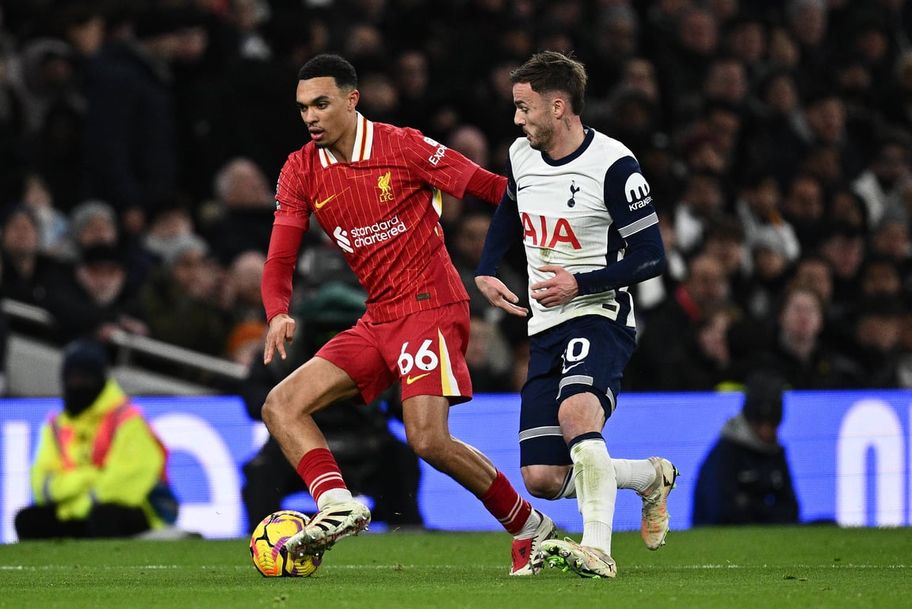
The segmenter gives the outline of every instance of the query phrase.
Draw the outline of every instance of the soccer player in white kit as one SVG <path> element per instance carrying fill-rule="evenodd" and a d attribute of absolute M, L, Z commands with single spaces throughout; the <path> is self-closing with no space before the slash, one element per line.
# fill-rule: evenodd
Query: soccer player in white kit
<path fill-rule="evenodd" d="M 517 237 L 524 241 L 530 284 L 530 360 L 527 380 L 523 388 L 519 439 L 523 480 L 532 495 L 550 499 L 576 496 L 584 525 L 582 541 L 550 539 L 541 543 L 542 556 L 551 564 L 585 577 L 615 577 L 618 568 L 611 555 L 611 534 L 617 488 L 637 490 L 643 501 L 641 536 L 649 549 L 659 549 L 668 531 L 667 498 L 678 472 L 668 460 L 657 457 L 639 460 L 610 458 L 602 430 L 615 407 L 623 370 L 636 346 L 633 301 L 626 287 L 662 273 L 665 257 L 650 189 L 632 152 L 620 142 L 583 125 L 580 117 L 587 78 L 582 64 L 558 52 L 546 51 L 535 55 L 512 73 L 515 121 L 525 134 L 510 147 L 507 192 L 493 217 L 475 282 L 491 303 L 511 314 L 525 316 L 529 311 L 516 305 L 518 298 L 495 276 L 498 263 Z"/>

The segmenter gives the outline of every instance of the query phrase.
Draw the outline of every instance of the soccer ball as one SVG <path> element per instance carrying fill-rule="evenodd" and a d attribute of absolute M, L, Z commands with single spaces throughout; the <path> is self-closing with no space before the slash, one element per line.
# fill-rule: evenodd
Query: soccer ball
<path fill-rule="evenodd" d="M 266 516 L 257 526 L 251 536 L 249 548 L 254 565 L 264 577 L 305 577 L 314 573 L 321 563 L 321 556 L 306 556 L 302 558 L 294 558 L 284 547 L 285 541 L 298 532 L 310 521 L 305 514 L 290 510 L 282 510 Z"/>

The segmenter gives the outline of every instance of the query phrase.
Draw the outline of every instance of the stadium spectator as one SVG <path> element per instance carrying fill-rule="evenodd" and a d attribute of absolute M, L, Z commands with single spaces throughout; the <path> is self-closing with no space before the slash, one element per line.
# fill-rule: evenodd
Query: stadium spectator
<path fill-rule="evenodd" d="M 718 175 L 709 171 L 704 171 L 697 173 L 693 173 L 687 178 L 681 199 L 675 205 L 674 225 L 676 236 L 676 243 L 681 251 L 685 255 L 694 253 L 701 245 L 705 236 L 705 230 L 710 219 L 721 211 L 724 202 L 722 190 Z M 700 147 L 708 141 L 701 137 L 701 143 L 692 140 L 692 146 Z"/>
<path fill-rule="evenodd" d="M 591 123 L 599 128 L 604 129 L 637 143 L 647 141 L 651 133 L 655 132 L 659 123 L 659 108 L 648 96 L 634 89 L 618 89 L 606 102 L 595 104 L 586 112 Z"/>
<path fill-rule="evenodd" d="M 908 223 L 898 218 L 887 218 L 874 231 L 870 241 L 871 249 L 873 253 L 890 259 L 904 275 L 908 275 L 912 261 L 912 244 L 910 244 L 909 227 Z"/>
<path fill-rule="evenodd" d="M 834 225 L 826 232 L 820 246 L 820 252 L 832 268 L 834 288 L 832 306 L 838 310 L 834 313 L 840 313 L 851 308 L 856 301 L 858 292 L 858 275 L 864 260 L 865 240 L 865 235 L 856 228 L 845 225 Z"/>
<path fill-rule="evenodd" d="M 139 310 L 148 327 L 151 337 L 193 350 L 214 355 L 223 355 L 225 351 L 228 325 L 226 312 L 218 306 L 217 290 L 221 279 L 219 269 L 208 256 L 208 246 L 196 235 L 184 235 L 174 241 L 162 268 L 155 273 L 139 295 Z"/>
<path fill-rule="evenodd" d="M 896 264 L 888 258 L 872 255 L 867 257 L 860 270 L 859 279 L 860 295 L 862 299 L 884 297 L 900 297 L 902 288 L 900 271 Z"/>
<path fill-rule="evenodd" d="M 252 250 L 261 251 L 265 255 L 271 229 L 274 209 L 274 195 L 265 176 L 258 166 L 248 159 L 236 158 L 225 164 L 216 175 L 213 186 L 216 199 L 211 212 L 212 216 L 205 224 L 203 232 L 217 259 L 223 265 L 231 264 L 241 253 Z"/>
<path fill-rule="evenodd" d="M 729 56 L 722 56 L 711 62 L 703 83 L 703 98 L 708 102 L 720 102 L 736 109 L 740 109 L 745 105 L 749 89 L 746 67 L 739 59 Z"/>
<path fill-rule="evenodd" d="M 63 411 L 54 413 L 41 429 L 39 443 L 31 471 L 31 483 L 35 504 L 22 509 L 14 518 L 19 540 L 76 537 L 127 537 L 154 530 L 162 530 L 176 522 L 178 503 L 167 481 L 167 451 L 141 413 L 108 372 L 106 355 L 101 345 L 93 341 L 81 340 L 67 345 L 62 363 Z"/>
<path fill-rule="evenodd" d="M 824 0 L 789 0 L 786 9 L 786 25 L 796 44 L 799 59 L 797 65 L 798 82 L 806 88 L 823 87 L 827 84 L 824 79 L 828 73 L 826 39 L 828 20 L 827 6 Z"/>
<path fill-rule="evenodd" d="M 260 294 L 260 288 L 265 255 L 259 251 L 248 251 L 239 255 L 227 270 L 221 296 L 223 306 L 228 312 L 230 326 L 226 348 L 227 357 L 248 367 L 251 365 L 259 351 L 266 331 Z"/>
<path fill-rule="evenodd" d="M 823 189 L 817 179 L 807 174 L 793 176 L 786 188 L 781 207 L 782 216 L 793 228 L 802 246 L 812 250 L 818 246 L 824 236 L 823 232 L 826 228 L 824 220 L 825 209 L 825 201 Z"/>
<path fill-rule="evenodd" d="M 621 79 L 621 75 L 626 71 L 629 61 L 636 56 L 639 31 L 639 20 L 636 12 L 628 2 L 620 2 L 610 6 L 600 7 L 596 18 L 597 30 L 603 33 L 593 41 L 592 63 L 599 66 L 599 70 L 594 72 L 589 91 L 590 95 L 597 97 L 606 96 L 611 85 Z M 517 59 L 528 56 L 530 49 Z M 652 100 L 658 102 L 657 90 Z"/>
<path fill-rule="evenodd" d="M 152 269 L 154 261 L 151 255 L 135 240 L 121 240 L 119 227 L 115 210 L 105 202 L 94 200 L 88 200 L 77 205 L 70 213 L 68 237 L 58 253 L 62 259 L 72 262 L 78 260 L 80 252 L 98 245 L 110 246 L 118 248 L 127 274 L 125 291 L 130 294 L 136 294 L 142 287 Z"/>
<path fill-rule="evenodd" d="M 703 254 L 697 256 L 690 262 L 687 277 L 676 289 L 671 298 L 651 315 L 625 374 L 626 382 L 630 389 L 637 390 L 648 388 L 659 390 L 675 390 L 672 374 L 673 362 L 683 361 L 684 356 L 681 352 L 686 344 L 693 344 L 697 327 L 707 312 L 730 304 L 730 289 L 723 265 L 716 258 Z M 675 336 L 679 340 L 669 341 L 668 336 Z"/>
<path fill-rule="evenodd" d="M 800 514 L 785 450 L 778 440 L 778 430 L 783 417 L 782 392 L 786 386 L 783 380 L 771 373 L 757 372 L 749 378 L 745 387 L 744 403 L 740 413 L 727 421 L 721 432 L 720 437 L 712 447 L 700 467 L 694 492 L 692 522 L 693 526 L 714 525 L 777 524 L 796 523 Z"/>
<path fill-rule="evenodd" d="M 781 197 L 779 186 L 772 174 L 757 172 L 741 181 L 738 196 L 735 204 L 736 212 L 744 230 L 748 247 L 754 247 L 756 241 L 762 233 L 770 231 L 776 233 L 778 241 L 782 244 L 787 261 L 795 261 L 801 253 L 800 244 L 791 226 L 782 216 L 779 208 Z"/>
<path fill-rule="evenodd" d="M 849 121 L 846 112 L 845 102 L 834 90 L 823 88 L 808 94 L 804 107 L 804 118 L 807 130 L 801 133 L 801 141 L 795 144 L 803 147 L 802 154 L 806 154 L 817 145 L 832 146 L 838 149 L 843 176 L 855 176 L 863 167 L 863 159 L 865 158 L 871 129 L 870 125 L 861 125 L 858 120 Z"/>
<path fill-rule="evenodd" d="M 746 245 L 744 231 L 740 222 L 736 217 L 718 213 L 707 222 L 701 252 L 721 263 L 729 286 L 732 299 L 743 307 L 748 295 L 751 283 L 751 252 Z"/>
<path fill-rule="evenodd" d="M 285 359 L 285 342 L 294 336 L 295 322 L 288 314 L 293 272 L 300 244 L 313 214 L 346 254 L 346 259 L 368 292 L 368 310 L 355 326 L 332 339 L 270 392 L 263 407 L 262 418 L 321 509 L 305 528 L 284 544 L 294 554 L 315 554 L 332 546 L 337 540 L 361 532 L 370 521 L 370 510 L 354 499 L 312 415 L 339 400 L 359 396 L 368 404 L 398 379 L 406 381 L 402 384 L 403 419 L 410 446 L 426 462 L 450 475 L 483 502 L 484 507 L 514 536 L 513 574 L 528 575 L 535 571 L 529 546 L 554 534 L 554 523 L 521 498 L 505 476 L 479 451 L 453 438 L 446 429 L 449 407 L 471 398 L 471 382 L 464 359 L 469 325 L 468 296 L 443 245 L 433 193 L 434 188 L 460 195 L 467 191 L 493 204 L 502 195 L 506 180 L 482 169 L 458 153 L 414 131 L 369 121 L 356 110 L 360 97 L 354 66 L 338 55 L 318 55 L 301 68 L 295 99 L 312 141 L 289 156 L 278 183 L 277 212 L 263 279 L 263 299 L 269 325 L 263 359 L 267 365 L 277 352 Z"/>
<path fill-rule="evenodd" d="M 169 205 L 163 205 L 152 215 L 147 227 L 143 233 L 142 248 L 159 262 L 163 262 L 172 256 L 173 250 L 187 238 L 194 235 L 194 224 L 193 219 L 189 211 L 175 202 Z"/>
<path fill-rule="evenodd" d="M 50 292 L 47 301 L 47 307 L 54 317 L 56 330 L 64 340 L 72 340 L 81 337 L 91 337 L 104 341 L 109 340 L 114 332 L 121 330 L 144 335 L 149 331 L 132 308 L 132 296 L 127 289 L 126 280 L 127 276 L 122 255 L 115 245 L 100 244 L 91 246 L 81 251 L 79 259 L 69 273 L 63 273 Z"/>
<path fill-rule="evenodd" d="M 70 244 L 66 255 L 75 258 L 81 250 L 98 245 L 118 245 L 118 230 L 116 213 L 111 206 L 101 201 L 90 200 L 82 203 L 72 210 L 69 221 Z"/>
<path fill-rule="evenodd" d="M 753 354 L 746 365 L 747 370 L 760 369 L 773 371 L 794 389 L 831 389 L 851 386 L 858 374 L 858 369 L 850 361 L 836 353 L 823 341 L 825 314 L 824 303 L 816 289 L 805 283 L 793 283 L 787 290 L 779 307 L 775 322 L 769 329 L 767 340 L 753 348 Z"/>
<path fill-rule="evenodd" d="M 875 296 L 859 302 L 854 318 L 852 340 L 843 346 L 845 356 L 857 365 L 859 369 L 852 385 L 859 387 L 884 388 L 896 387 L 898 383 L 899 350 L 901 337 L 903 308 L 901 302 L 897 297 L 885 296 Z"/>
<path fill-rule="evenodd" d="M 633 91 L 642 95 L 653 104 L 661 108 L 661 93 L 656 74 L 656 69 L 652 62 L 642 57 L 635 57 L 628 60 L 624 66 L 621 79 L 617 86 L 617 91 Z"/>
<path fill-rule="evenodd" d="M 793 275 L 794 283 L 809 287 L 817 294 L 821 301 L 825 310 L 829 308 L 833 295 L 833 282 L 832 269 L 828 262 L 822 256 L 815 254 L 810 254 L 802 257 L 796 264 Z"/>
<path fill-rule="evenodd" d="M 17 206 L 7 212 L 0 235 L 0 253 L 2 257 L 4 270 L 0 287 L 3 297 L 41 306 L 45 304 L 50 288 L 59 269 L 53 260 L 40 252 L 40 242 L 39 223 L 33 212 L 24 206 Z"/>
<path fill-rule="evenodd" d="M 767 168 L 777 180 L 780 186 L 786 184 L 802 161 L 801 148 L 795 144 L 801 139 L 799 133 L 804 127 L 802 112 L 798 90 L 793 73 L 785 69 L 771 70 L 758 84 L 757 104 L 752 111 L 753 122 L 745 137 L 747 160 L 751 168 Z"/>
<path fill-rule="evenodd" d="M 434 125 L 431 121 L 439 103 L 429 85 L 431 80 L 427 56 L 422 50 L 412 49 L 400 54 L 396 59 L 395 84 L 398 95 L 398 115 L 404 124 L 412 125 L 425 132 L 433 132 Z M 485 162 L 478 165 L 486 166 Z M 457 150 L 461 149 L 454 146 Z"/>
<path fill-rule="evenodd" d="M 83 60 L 92 56 L 100 50 L 104 43 L 107 20 L 101 5 L 94 2 L 78 2 L 61 7 L 56 10 L 54 15 L 55 19 L 54 30 L 71 46 L 73 50 Z"/>
<path fill-rule="evenodd" d="M 912 180 L 912 144 L 905 138 L 899 135 L 886 136 L 880 141 L 875 154 L 866 168 L 853 182 L 853 191 L 862 198 L 866 207 L 868 225 L 877 227 L 885 216 L 896 217 L 908 217 L 903 192 L 908 189 Z"/>
<path fill-rule="evenodd" d="M 697 324 L 694 334 L 683 339 L 682 360 L 674 362 L 674 366 L 669 372 L 672 377 L 667 383 L 677 391 L 712 391 L 732 380 L 734 373 L 732 366 L 733 362 L 732 351 L 729 345 L 729 330 L 734 322 L 738 321 L 739 311 L 732 307 L 721 307 L 707 311 Z"/>
<path fill-rule="evenodd" d="M 658 222 L 640 166 L 626 145 L 582 125 L 581 117 L 587 80 L 584 65 L 554 50 L 537 53 L 511 74 L 515 107 L 514 122 L 525 134 L 510 147 L 508 189 L 493 218 L 474 280 L 491 305 L 523 319 L 529 312 L 510 289 L 496 277 L 498 266 L 511 245 L 521 238 L 528 258 L 530 359 L 527 380 L 521 392 L 520 435 L 521 470 L 525 486 L 533 495 L 553 500 L 575 496 L 583 519 L 583 540 L 532 539 L 526 549 L 531 556 L 541 552 L 552 566 L 561 566 L 583 577 L 615 578 L 618 569 L 610 551 L 617 488 L 636 490 L 643 502 L 641 537 L 652 551 L 661 547 L 669 527 L 666 501 L 678 472 L 668 460 L 657 457 L 642 460 L 612 459 L 601 431 L 615 408 L 623 372 L 636 343 L 631 296 L 622 288 L 662 273 L 665 259 Z"/>
<path fill-rule="evenodd" d="M 690 5 L 682 9 L 673 21 L 676 30 L 672 38 L 676 43 L 675 47 L 667 49 L 657 58 L 661 84 L 666 93 L 662 98 L 672 105 L 669 109 L 670 116 L 676 121 L 685 121 L 694 117 L 699 110 L 701 103 L 700 88 L 707 72 L 709 63 L 717 51 L 719 41 L 717 20 L 711 12 L 701 7 Z"/>
<path fill-rule="evenodd" d="M 40 239 L 40 249 L 43 253 L 54 256 L 64 242 L 67 229 L 67 218 L 55 207 L 53 197 L 42 177 L 36 174 L 28 174 L 25 179 L 22 197 L 22 204 L 32 211 L 38 223 Z"/>
<path fill-rule="evenodd" d="M 184 9 L 161 7 L 139 12 L 133 23 L 134 37 L 110 40 L 87 64 L 86 79 L 87 114 L 85 124 L 84 154 L 86 186 L 89 195 L 109 202 L 120 211 L 135 210 L 141 216 L 148 215 L 159 203 L 177 191 L 178 163 L 182 156 L 177 146 L 177 139 L 172 64 L 182 58 L 182 54 L 199 55 L 205 48 L 187 48 L 185 41 L 196 39 L 199 24 L 196 16 Z"/>
<path fill-rule="evenodd" d="M 742 62 L 748 72 L 749 79 L 753 81 L 757 80 L 763 68 L 768 50 L 768 26 L 760 16 L 751 10 L 736 15 L 726 29 L 723 43 L 726 51 Z"/>
<path fill-rule="evenodd" d="M 30 158 L 35 174 L 41 175 L 57 207 L 67 213 L 77 202 L 81 187 L 81 138 L 86 105 L 83 89 L 83 60 L 69 44 L 61 40 L 49 38 L 38 38 L 27 43 L 22 50 L 18 93 L 27 111 L 26 116 L 32 147 Z"/>
<path fill-rule="evenodd" d="M 843 224 L 853 227 L 862 232 L 868 232 L 869 224 L 864 204 L 858 196 L 845 186 L 838 186 L 834 189 L 827 189 L 831 192 L 827 204 L 827 217 L 832 224 Z"/>
<path fill-rule="evenodd" d="M 771 227 L 764 227 L 755 235 L 751 252 L 752 278 L 744 284 L 744 296 L 742 303 L 744 310 L 755 319 L 764 320 L 770 315 L 788 279 L 790 270 L 788 245 L 782 240 L 782 233 L 776 231 Z"/>

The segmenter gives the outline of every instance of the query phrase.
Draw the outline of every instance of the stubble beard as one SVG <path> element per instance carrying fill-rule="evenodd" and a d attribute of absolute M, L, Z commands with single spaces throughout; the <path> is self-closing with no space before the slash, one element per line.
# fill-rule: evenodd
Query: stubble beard
<path fill-rule="evenodd" d="M 531 148 L 538 151 L 545 151 L 550 147 L 551 141 L 553 138 L 553 129 L 546 127 L 540 127 L 534 137 L 528 137 Z"/>

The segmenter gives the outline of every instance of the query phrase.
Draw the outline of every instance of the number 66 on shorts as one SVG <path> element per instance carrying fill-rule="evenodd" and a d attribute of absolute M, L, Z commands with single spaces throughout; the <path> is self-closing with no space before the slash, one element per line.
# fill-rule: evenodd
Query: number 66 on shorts
<path fill-rule="evenodd" d="M 375 323 L 362 319 L 352 328 L 335 336 L 316 354 L 344 370 L 357 384 L 365 403 L 369 403 L 398 379 L 401 383 L 403 400 L 418 395 L 436 395 L 448 397 L 453 405 L 471 399 L 472 391 L 468 369 L 465 359 L 469 330 L 469 311 L 467 302 L 457 302 L 427 310 L 391 322 Z"/>

